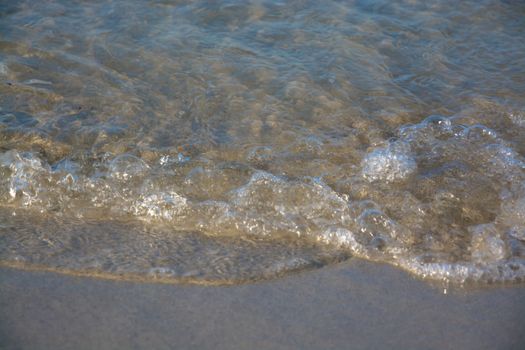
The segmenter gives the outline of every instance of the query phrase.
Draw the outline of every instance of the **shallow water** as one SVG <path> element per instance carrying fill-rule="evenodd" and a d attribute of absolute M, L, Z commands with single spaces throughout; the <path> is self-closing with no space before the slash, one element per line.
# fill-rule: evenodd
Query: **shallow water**
<path fill-rule="evenodd" d="M 43 268 L 82 274 L 215 283 L 235 283 L 279 276 L 291 271 L 320 266 L 352 256 L 391 263 L 424 278 L 457 282 L 521 282 L 525 277 L 525 6 L 521 1 L 311 1 L 49 1 L 0 1 L 0 261 L 5 265 Z"/>

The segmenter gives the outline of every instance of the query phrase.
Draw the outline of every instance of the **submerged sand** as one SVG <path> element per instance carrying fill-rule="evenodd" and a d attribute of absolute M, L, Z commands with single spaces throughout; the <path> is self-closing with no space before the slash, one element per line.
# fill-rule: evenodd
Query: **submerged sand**
<path fill-rule="evenodd" d="M 525 286 L 520 285 L 462 289 L 456 287 L 445 291 L 442 287 L 428 284 L 390 266 L 352 259 L 342 263 L 265 282 L 233 286 L 212 287 L 189 285 L 167 285 L 112 281 L 68 276 L 47 272 L 33 272 L 4 268 L 0 269 L 0 349 L 330 349 L 523 349 L 525 342 Z"/>

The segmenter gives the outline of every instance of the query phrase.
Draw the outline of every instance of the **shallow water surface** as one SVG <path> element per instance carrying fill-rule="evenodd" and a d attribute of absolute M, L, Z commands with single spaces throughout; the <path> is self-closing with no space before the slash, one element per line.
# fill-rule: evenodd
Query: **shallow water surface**
<path fill-rule="evenodd" d="M 74 1 L 50 0 L 46 1 L 0 1 L 0 260 L 3 265 L 41 268 L 97 276 L 211 283 L 235 283 L 279 276 L 291 271 L 321 266 L 353 256 L 390 263 L 424 278 L 457 282 L 521 282 L 525 277 L 525 6 L 521 1 L 262 1 Z"/>

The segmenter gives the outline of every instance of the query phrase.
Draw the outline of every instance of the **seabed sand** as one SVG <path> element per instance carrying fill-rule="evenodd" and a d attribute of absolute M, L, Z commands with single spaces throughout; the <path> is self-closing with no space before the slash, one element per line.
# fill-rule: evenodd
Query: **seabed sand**
<path fill-rule="evenodd" d="M 136 283 L 75 277 L 47 272 L 36 272 L 0 268 L 0 349 L 307 349 L 523 349 L 525 345 L 525 287 L 521 285 L 447 290 L 416 279 L 404 272 L 387 265 L 371 263 L 358 259 L 351 259 L 346 262 L 269 281 L 246 285 L 217 287 Z"/>

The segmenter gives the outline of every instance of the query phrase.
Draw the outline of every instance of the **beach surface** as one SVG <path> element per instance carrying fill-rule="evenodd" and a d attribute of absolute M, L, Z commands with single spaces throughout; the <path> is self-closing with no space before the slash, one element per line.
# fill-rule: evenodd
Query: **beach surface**
<path fill-rule="evenodd" d="M 525 0 L 357 0 L 353 1 L 195 0 L 190 1 L 142 0 L 81 1 L 61 0 L 0 1 L 0 349 L 525 349 L 525 17 Z"/>
<path fill-rule="evenodd" d="M 521 285 L 462 289 L 456 287 L 447 289 L 421 281 L 404 272 L 387 265 L 371 263 L 358 259 L 351 259 L 346 262 L 261 283 L 219 287 L 121 282 L 76 277 L 46 272 L 35 272 L 0 268 L 0 349 L 9 349 L 288 349 L 522 349 L 525 342 L 525 288 Z"/>

